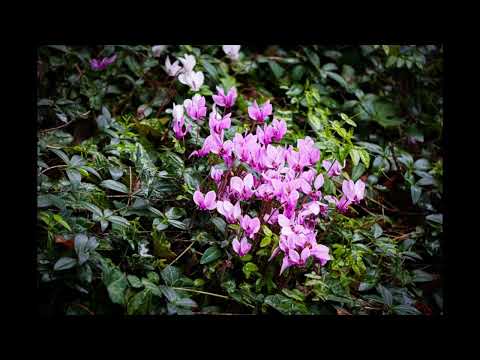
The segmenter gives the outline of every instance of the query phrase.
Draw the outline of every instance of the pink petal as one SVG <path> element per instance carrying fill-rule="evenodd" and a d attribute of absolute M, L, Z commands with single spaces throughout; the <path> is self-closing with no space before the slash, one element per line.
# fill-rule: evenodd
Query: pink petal
<path fill-rule="evenodd" d="M 240 243 L 237 238 L 235 238 L 232 243 L 233 249 L 238 255 L 240 251 Z"/>
<path fill-rule="evenodd" d="M 282 227 L 289 227 L 290 225 L 290 221 L 287 217 L 282 214 L 279 214 L 278 217 L 278 224 Z"/>
<path fill-rule="evenodd" d="M 243 183 L 242 179 L 236 176 L 235 176 L 231 178 L 230 183 L 230 187 L 234 190 L 240 193 L 242 192 L 243 188 Z"/>
<path fill-rule="evenodd" d="M 316 178 L 314 182 L 314 186 L 317 190 L 322 187 L 324 183 L 324 179 L 322 174 L 319 174 Z"/>
<path fill-rule="evenodd" d="M 300 256 L 297 251 L 296 251 L 292 249 L 289 252 L 289 257 L 292 262 L 296 263 L 300 260 Z"/>
<path fill-rule="evenodd" d="M 253 175 L 250 173 L 246 175 L 243 181 L 244 185 L 251 189 L 252 188 L 254 183 L 253 179 Z"/>
<path fill-rule="evenodd" d="M 215 209 L 216 205 L 215 201 L 216 199 L 216 193 L 213 191 L 209 191 L 205 196 L 205 206 L 210 210 L 211 210 Z"/>
<path fill-rule="evenodd" d="M 204 204 L 204 198 L 203 194 L 199 191 L 198 190 L 194 192 L 193 198 L 194 202 L 200 207 L 202 207 Z"/>

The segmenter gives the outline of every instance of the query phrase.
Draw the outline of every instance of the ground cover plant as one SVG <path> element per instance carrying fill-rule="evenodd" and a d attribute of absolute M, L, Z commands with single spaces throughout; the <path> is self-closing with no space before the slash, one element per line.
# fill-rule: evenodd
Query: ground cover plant
<path fill-rule="evenodd" d="M 443 166 L 441 142 L 443 122 L 443 47 L 439 45 L 314 45 L 282 46 L 200 45 L 79 46 L 47 45 L 38 48 L 37 75 L 37 279 L 42 315 L 187 315 L 209 314 L 360 315 L 430 315 L 443 313 L 442 261 L 443 213 Z"/>

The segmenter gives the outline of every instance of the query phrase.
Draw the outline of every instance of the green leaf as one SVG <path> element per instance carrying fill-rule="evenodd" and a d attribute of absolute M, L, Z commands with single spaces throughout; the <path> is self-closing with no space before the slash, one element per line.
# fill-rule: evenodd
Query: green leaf
<path fill-rule="evenodd" d="M 211 63 L 204 59 L 202 59 L 201 62 L 203 66 L 207 73 L 211 76 L 213 80 L 217 81 L 218 79 L 218 73 L 216 69 Z"/>
<path fill-rule="evenodd" d="M 287 296 L 295 300 L 302 302 L 305 300 L 305 296 L 300 290 L 296 289 L 291 290 L 287 289 L 282 289 L 282 293 L 283 293 Z"/>
<path fill-rule="evenodd" d="M 413 281 L 416 282 L 429 282 L 434 280 L 434 277 L 430 274 L 424 271 L 418 269 L 413 271 Z"/>
<path fill-rule="evenodd" d="M 281 313 L 286 315 L 305 314 L 309 314 L 308 310 L 305 305 L 287 297 L 279 294 L 274 295 L 270 295 L 265 298 L 264 303 L 272 307 Z"/>
<path fill-rule="evenodd" d="M 337 82 L 341 85 L 346 88 L 348 86 L 346 82 L 342 76 L 338 74 L 333 72 L 328 71 L 327 70 L 326 75 Z"/>
<path fill-rule="evenodd" d="M 292 73 L 292 80 L 295 81 L 300 81 L 305 72 L 305 67 L 302 65 L 297 65 L 293 68 Z"/>
<path fill-rule="evenodd" d="M 381 226 L 376 223 L 372 226 L 372 228 L 371 230 L 375 239 L 379 238 L 383 233 L 383 228 L 382 230 Z"/>
<path fill-rule="evenodd" d="M 77 265 L 77 259 L 69 257 L 62 257 L 55 263 L 54 267 L 54 271 L 58 271 L 65 270 L 69 269 Z"/>
<path fill-rule="evenodd" d="M 69 165 L 70 163 L 70 161 L 67 155 L 62 150 L 54 149 L 49 149 L 62 159 L 62 162 L 63 160 L 65 164 Z"/>
<path fill-rule="evenodd" d="M 414 164 L 414 168 L 418 170 L 423 170 L 425 171 L 431 168 L 431 166 L 429 160 L 427 159 L 421 158 L 423 159 L 418 159 Z"/>
<path fill-rule="evenodd" d="M 397 305 L 392 308 L 395 313 L 395 314 L 402 315 L 420 315 L 422 314 L 419 310 L 412 306 L 408 305 Z"/>
<path fill-rule="evenodd" d="M 379 284 L 378 286 L 377 284 L 377 291 L 379 292 L 382 297 L 384 304 L 391 306 L 393 302 L 393 297 L 390 291 L 386 288 Z"/>
<path fill-rule="evenodd" d="M 54 220 L 70 231 L 72 231 L 72 230 L 68 223 L 58 214 L 54 214 L 53 216 Z"/>
<path fill-rule="evenodd" d="M 80 184 L 82 176 L 81 175 L 79 171 L 75 169 L 67 169 L 66 172 L 67 176 L 72 184 L 75 185 L 76 185 Z"/>
<path fill-rule="evenodd" d="M 130 224 L 128 220 L 124 218 L 119 216 L 112 215 L 108 217 L 108 220 L 113 223 L 118 225 L 125 226 L 129 226 Z"/>
<path fill-rule="evenodd" d="M 136 288 L 140 288 L 144 286 L 143 285 L 139 278 L 137 276 L 133 275 L 128 275 L 127 277 L 128 281 L 132 287 Z"/>
<path fill-rule="evenodd" d="M 359 163 L 360 159 L 360 155 L 358 150 L 354 148 L 352 148 L 349 152 L 349 154 L 353 162 L 354 167 L 355 166 Z"/>
<path fill-rule="evenodd" d="M 127 315 L 147 315 L 151 296 L 152 296 L 150 291 L 145 289 L 136 294 L 128 300 L 127 309 Z"/>
<path fill-rule="evenodd" d="M 260 247 L 263 248 L 267 246 L 271 243 L 272 239 L 270 236 L 266 236 L 261 240 Z"/>
<path fill-rule="evenodd" d="M 123 176 L 123 169 L 120 167 L 111 167 L 110 166 L 109 171 L 112 177 L 115 181 L 119 179 Z"/>
<path fill-rule="evenodd" d="M 165 216 L 169 219 L 174 220 L 176 220 L 186 215 L 186 211 L 184 209 L 173 207 L 171 207 L 165 212 Z"/>
<path fill-rule="evenodd" d="M 160 290 L 167 299 L 170 302 L 174 302 L 179 296 L 175 290 L 167 286 L 162 285 L 158 285 Z"/>
<path fill-rule="evenodd" d="M 90 211 L 94 214 L 98 216 L 98 217 L 102 217 L 103 216 L 103 212 L 100 208 L 95 205 L 90 203 L 84 202 L 81 206 L 86 209 Z"/>
<path fill-rule="evenodd" d="M 226 224 L 225 220 L 219 217 L 215 217 L 211 218 L 211 220 L 212 222 L 221 233 L 225 234 L 227 224 Z"/>
<path fill-rule="evenodd" d="M 161 272 L 161 276 L 162 278 L 168 286 L 174 286 L 179 280 L 181 276 L 181 273 L 179 269 L 173 266 L 169 265 L 166 267 Z"/>
<path fill-rule="evenodd" d="M 426 215 L 426 220 L 436 223 L 441 224 L 443 224 L 443 214 L 432 214 L 427 216 Z"/>
<path fill-rule="evenodd" d="M 107 286 L 107 290 L 110 298 L 113 303 L 117 304 L 124 305 L 125 301 L 124 294 L 128 286 L 128 284 L 126 276 L 118 270 L 115 270 L 114 276 L 114 280 Z"/>
<path fill-rule="evenodd" d="M 173 303 L 177 306 L 178 306 L 190 308 L 194 308 L 198 307 L 197 303 L 193 300 L 189 298 L 183 298 L 173 301 Z"/>
<path fill-rule="evenodd" d="M 188 226 L 183 222 L 176 220 L 168 219 L 168 223 L 175 227 L 180 229 L 183 230 L 187 230 L 188 228 Z"/>
<path fill-rule="evenodd" d="M 285 71 L 283 67 L 278 64 L 274 61 L 269 61 L 268 63 L 274 75 L 277 79 L 277 80 L 281 78 L 283 75 Z"/>
<path fill-rule="evenodd" d="M 353 181 L 357 181 L 363 174 L 365 171 L 366 170 L 364 165 L 362 163 L 358 163 L 352 170 L 352 179 Z"/>
<path fill-rule="evenodd" d="M 102 187 L 119 192 L 123 193 L 128 194 L 129 192 L 128 188 L 123 184 L 117 181 L 113 180 L 105 180 L 100 183 L 100 184 Z"/>
<path fill-rule="evenodd" d="M 370 167 L 369 166 L 370 160 L 370 156 L 368 152 L 364 149 L 357 149 L 359 152 L 360 157 L 362 162 L 364 163 L 366 168 Z"/>
<path fill-rule="evenodd" d="M 211 246 L 205 251 L 200 260 L 200 264 L 206 264 L 218 259 L 219 258 L 221 257 L 222 253 L 219 248 L 215 246 Z"/>
<path fill-rule="evenodd" d="M 413 184 L 410 188 L 411 192 L 411 196 L 413 204 L 416 204 L 420 198 L 421 196 L 422 190 L 423 189 L 418 186 L 414 185 Z"/>

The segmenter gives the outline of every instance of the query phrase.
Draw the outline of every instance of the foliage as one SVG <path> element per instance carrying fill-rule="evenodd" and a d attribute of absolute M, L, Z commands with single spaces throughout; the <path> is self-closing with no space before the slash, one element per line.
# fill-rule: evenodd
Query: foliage
<path fill-rule="evenodd" d="M 99 46 L 91 47 L 52 45 L 39 48 L 37 103 L 38 141 L 37 146 L 38 226 L 37 253 L 38 282 L 50 310 L 57 314 L 80 315 L 105 314 L 128 315 L 249 313 L 312 314 L 382 314 L 411 315 L 443 313 L 441 270 L 443 219 L 443 162 L 440 144 L 443 125 L 443 48 L 439 45 L 290 46 L 241 47 L 239 53 L 219 46 L 182 45 L 159 48 L 148 46 Z M 243 230 L 241 225 L 227 222 L 217 211 L 200 211 L 192 199 L 196 190 L 213 190 L 215 182 L 210 177 L 212 164 L 226 171 L 213 153 L 200 159 L 190 154 L 203 146 L 208 133 L 208 114 L 204 124 L 185 115 L 186 136 L 179 136 L 173 125 L 171 108 L 198 94 L 205 97 L 210 111 L 219 85 L 226 92 L 234 86 L 238 94 L 232 111 L 232 126 L 224 131 L 226 138 L 253 130 L 247 111 L 255 99 L 259 105 L 269 100 L 273 107 L 272 118 L 284 120 L 288 129 L 280 144 L 297 146 L 297 139 L 312 138 L 322 157 L 316 170 L 325 174 L 324 194 L 341 195 L 342 178 L 367 183 L 363 202 L 351 205 L 347 213 L 333 211 L 317 222 L 317 242 L 328 247 L 331 259 L 323 266 L 309 259 L 304 267 L 293 267 L 280 275 L 280 262 L 268 259 L 281 240 L 278 225 L 263 223 L 248 254 L 239 257 L 232 247 L 232 239 Z M 168 76 L 165 59 L 174 61 L 190 54 L 196 59 L 192 79 Z M 339 177 L 327 177 L 321 163 L 325 158 L 345 165 Z M 115 61 L 100 70 L 91 66 L 90 60 L 113 57 Z M 252 217 L 260 216 L 261 208 L 252 202 L 248 209 Z M 204 77 L 201 85 L 190 83 L 200 71 Z M 256 173 L 245 166 L 242 171 Z"/>

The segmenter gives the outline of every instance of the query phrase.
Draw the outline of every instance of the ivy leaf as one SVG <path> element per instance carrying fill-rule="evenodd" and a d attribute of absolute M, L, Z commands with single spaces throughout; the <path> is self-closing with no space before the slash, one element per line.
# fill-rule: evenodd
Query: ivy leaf
<path fill-rule="evenodd" d="M 127 277 L 128 281 L 132 287 L 136 288 L 140 288 L 144 286 L 143 285 L 139 278 L 137 276 L 133 275 L 128 275 Z"/>
<path fill-rule="evenodd" d="M 363 163 L 358 163 L 357 165 L 353 167 L 352 172 L 352 180 L 355 181 L 356 181 L 362 176 L 366 169 Z"/>
<path fill-rule="evenodd" d="M 423 189 L 416 185 L 412 185 L 410 188 L 411 192 L 411 196 L 413 204 L 415 204 L 417 203 L 421 196 L 422 190 Z"/>
<path fill-rule="evenodd" d="M 372 227 L 372 232 L 374 236 L 375 239 L 379 238 L 383 233 L 383 230 L 380 225 L 379 225 L 375 223 Z"/>
<path fill-rule="evenodd" d="M 67 169 L 66 172 L 67 176 L 72 184 L 75 185 L 76 185 L 80 184 L 82 176 L 81 175 L 79 171 L 75 169 Z"/>
<path fill-rule="evenodd" d="M 222 218 L 218 217 L 213 217 L 211 220 L 212 222 L 221 233 L 225 234 L 227 224 L 226 223 Z"/>
<path fill-rule="evenodd" d="M 113 179 L 113 180 L 117 180 L 121 178 L 123 175 L 123 169 L 120 167 L 110 167 L 109 170 L 110 173 Z"/>
<path fill-rule="evenodd" d="M 69 257 L 62 257 L 55 263 L 54 267 L 54 271 L 58 271 L 65 270 L 69 269 L 77 265 L 77 259 Z"/>
<path fill-rule="evenodd" d="M 53 217 L 55 221 L 59 223 L 64 227 L 70 231 L 72 231 L 72 230 L 68 223 L 58 214 L 54 214 Z"/>
<path fill-rule="evenodd" d="M 122 217 L 113 215 L 111 216 L 109 216 L 108 219 L 109 221 L 118 225 L 125 226 L 129 226 L 130 224 L 128 220 Z"/>
<path fill-rule="evenodd" d="M 382 297 L 384 304 L 391 306 L 393 302 L 393 297 L 390 291 L 386 288 L 379 284 L 378 286 L 377 284 L 377 291 L 379 292 Z"/>
<path fill-rule="evenodd" d="M 421 270 L 418 269 L 413 271 L 413 276 L 414 274 L 413 281 L 416 282 L 429 282 L 434 280 L 434 277 L 430 274 L 422 270 Z"/>
<path fill-rule="evenodd" d="M 200 264 L 206 264 L 218 259 L 219 258 L 221 257 L 222 253 L 219 248 L 215 246 L 211 246 L 205 251 L 200 260 Z"/>
<path fill-rule="evenodd" d="M 360 155 L 358 150 L 354 148 L 349 151 L 349 154 L 353 162 L 354 166 L 355 166 L 359 163 L 360 159 Z"/>
<path fill-rule="evenodd" d="M 123 273 L 116 269 L 114 275 L 114 280 L 107 286 L 107 290 L 110 298 L 113 303 L 117 304 L 124 305 L 125 300 L 124 295 L 126 288 L 127 290 L 128 284 L 127 279 Z"/>
<path fill-rule="evenodd" d="M 179 269 L 173 266 L 169 265 L 168 266 L 164 268 L 161 272 L 161 276 L 162 278 L 168 286 L 174 286 L 179 280 L 181 276 L 181 273 Z"/>
<path fill-rule="evenodd" d="M 113 180 L 105 180 L 100 183 L 100 184 L 102 187 L 119 192 L 123 193 L 128 194 L 129 192 L 128 188 L 123 184 L 117 181 Z"/>

